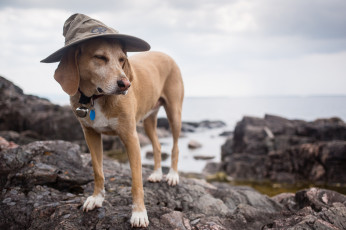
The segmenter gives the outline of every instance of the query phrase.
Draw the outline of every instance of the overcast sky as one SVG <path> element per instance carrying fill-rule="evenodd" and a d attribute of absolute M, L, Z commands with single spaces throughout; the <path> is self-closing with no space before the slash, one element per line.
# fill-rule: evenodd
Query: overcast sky
<path fill-rule="evenodd" d="M 187 96 L 245 96 L 268 95 L 325 95 L 346 94 L 346 0 L 173 0 L 169 1 L 161 0 L 114 0 L 110 1 L 62 0 L 0 0 L 0 74 L 24 89 L 25 93 L 35 94 L 52 98 L 64 94 L 59 85 L 52 76 L 58 64 L 47 64 L 39 63 L 42 59 L 63 46 L 64 42 L 62 31 L 65 20 L 73 13 L 83 13 L 101 21 L 123 33 L 139 37 L 147 41 L 153 50 L 164 51 L 174 58 L 182 70 Z M 65 95 L 63 100 L 68 100 Z"/>

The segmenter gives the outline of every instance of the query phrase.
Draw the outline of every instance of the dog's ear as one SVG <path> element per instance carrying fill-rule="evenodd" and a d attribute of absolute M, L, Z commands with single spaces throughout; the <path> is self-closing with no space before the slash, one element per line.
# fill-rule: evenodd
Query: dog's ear
<path fill-rule="evenodd" d="M 54 77 L 56 81 L 60 84 L 62 88 L 68 95 L 72 96 L 76 94 L 78 89 L 80 80 L 77 60 L 78 56 L 78 49 L 74 48 L 71 48 L 66 51 L 61 60 L 55 72 Z"/>
<path fill-rule="evenodd" d="M 129 62 L 128 58 L 127 57 L 123 65 L 123 69 L 126 76 L 129 80 L 131 83 L 133 80 L 133 74 L 130 63 Z"/>

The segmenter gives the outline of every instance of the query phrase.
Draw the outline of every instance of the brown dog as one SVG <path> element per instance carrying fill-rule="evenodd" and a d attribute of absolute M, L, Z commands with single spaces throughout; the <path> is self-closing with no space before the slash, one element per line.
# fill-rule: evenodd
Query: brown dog
<path fill-rule="evenodd" d="M 173 136 L 173 144 L 171 169 L 166 178 L 168 185 L 176 185 L 179 181 L 177 168 L 178 158 L 178 139 L 181 128 L 181 114 L 184 90 L 181 74 L 177 64 L 168 56 L 159 52 L 146 52 L 134 55 L 128 58 L 122 43 L 115 39 L 101 38 L 93 38 L 67 50 L 62 58 L 54 76 L 61 85 L 64 91 L 70 95 L 70 100 L 73 111 L 80 106 L 79 100 L 82 92 L 86 98 L 91 98 L 91 102 L 85 106 L 95 111 L 95 119 L 77 117 L 81 124 L 91 154 L 95 180 L 94 193 L 84 202 L 83 210 L 88 211 L 101 206 L 105 196 L 103 166 L 103 152 L 101 134 L 112 135 L 118 135 L 125 145 L 129 159 L 132 172 L 132 185 L 133 207 L 131 222 L 132 226 L 139 227 L 146 227 L 149 223 L 143 199 L 143 190 L 141 160 L 140 149 L 136 126 L 139 121 L 143 120 L 145 130 L 153 145 L 154 157 L 154 171 L 147 180 L 158 183 L 162 178 L 160 145 L 156 133 L 157 115 L 160 105 L 164 106 L 171 128 Z"/>

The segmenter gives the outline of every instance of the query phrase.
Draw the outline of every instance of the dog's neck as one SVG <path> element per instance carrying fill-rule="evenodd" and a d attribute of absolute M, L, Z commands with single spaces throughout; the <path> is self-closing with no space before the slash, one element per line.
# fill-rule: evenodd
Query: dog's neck
<path fill-rule="evenodd" d="M 92 95 L 91 97 L 87 97 L 79 88 L 78 91 L 79 91 L 81 95 L 79 101 L 80 104 L 82 104 L 86 105 L 92 102 L 90 101 L 92 100 L 96 100 L 98 98 L 103 96 L 102 94 L 100 95 Z"/>

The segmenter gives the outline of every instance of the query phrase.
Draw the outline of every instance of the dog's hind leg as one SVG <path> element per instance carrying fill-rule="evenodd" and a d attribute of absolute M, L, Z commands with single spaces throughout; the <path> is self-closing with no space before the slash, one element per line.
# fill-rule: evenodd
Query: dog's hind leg
<path fill-rule="evenodd" d="M 101 135 L 93 130 L 87 128 L 83 128 L 84 133 L 86 141 L 90 151 L 92 159 L 92 165 L 94 173 L 94 191 L 93 195 L 88 197 L 83 206 L 83 211 L 87 211 L 92 210 L 96 207 L 101 207 L 104 200 L 105 195 L 104 184 L 103 161 L 103 149 Z"/>
<path fill-rule="evenodd" d="M 167 183 L 172 186 L 178 185 L 179 181 L 178 168 L 177 168 L 179 153 L 178 143 L 178 139 L 180 135 L 181 127 L 181 102 L 179 105 L 178 103 L 170 104 L 168 101 L 165 107 L 166 113 L 169 121 L 172 133 L 173 139 L 173 144 L 171 160 L 171 167 L 169 172 L 166 177 Z"/>
<path fill-rule="evenodd" d="M 153 149 L 154 161 L 154 170 L 152 174 L 148 177 L 148 181 L 153 182 L 160 182 L 162 179 L 161 157 L 161 146 L 159 142 L 156 130 L 157 122 L 157 118 L 158 110 L 154 112 L 148 117 L 143 121 L 143 126 L 144 124 L 145 131 L 150 140 L 152 144 Z"/>

